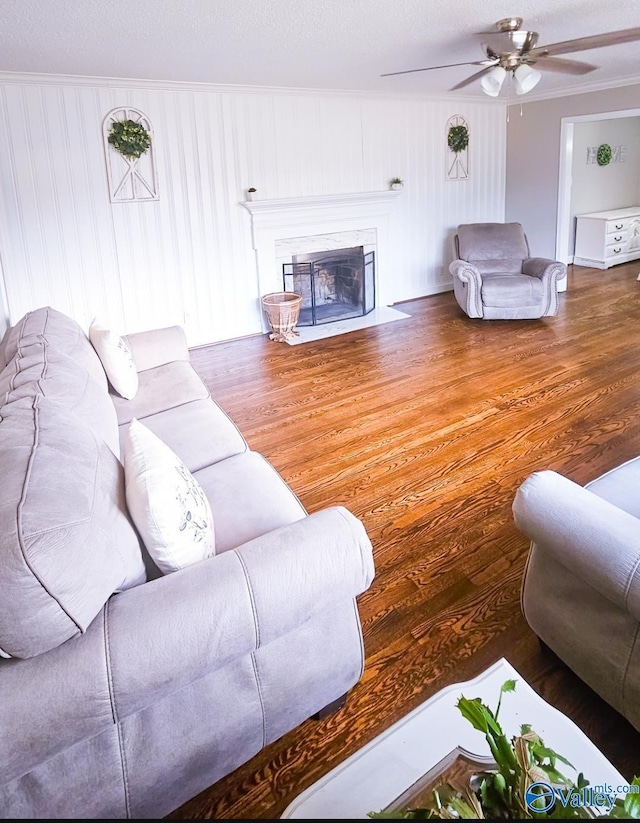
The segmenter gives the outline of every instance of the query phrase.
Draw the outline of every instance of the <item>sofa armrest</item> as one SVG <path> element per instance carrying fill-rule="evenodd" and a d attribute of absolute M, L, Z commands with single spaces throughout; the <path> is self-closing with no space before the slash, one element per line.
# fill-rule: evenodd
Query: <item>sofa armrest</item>
<path fill-rule="evenodd" d="M 372 546 L 361 522 L 343 507 L 330 507 L 255 539 L 235 549 L 111 597 L 107 621 L 110 665 L 116 715 L 121 718 L 134 712 L 235 659 L 248 654 L 303 624 L 312 614 L 354 597 L 368 589 L 374 575 Z"/>
<path fill-rule="evenodd" d="M 547 470 L 532 473 L 517 490 L 512 508 L 516 526 L 529 537 L 539 550 L 547 553 L 571 573 L 576 575 L 620 608 L 627 611 L 640 621 L 640 521 L 632 515 L 554 471 Z"/>
<path fill-rule="evenodd" d="M 374 576 L 372 546 L 360 521 L 340 506 L 324 510 L 251 541 L 238 548 L 111 597 L 84 635 L 75 637 L 48 652 L 23 660 L 0 660 L 0 782 L 8 782 L 80 740 L 97 735 L 118 720 L 152 704 L 171 693 L 303 624 L 312 614 L 366 591 Z M 309 653 L 322 654 L 321 648 Z"/>
<path fill-rule="evenodd" d="M 0 373 L 6 367 L 7 361 L 5 352 L 10 331 L 11 331 L 11 327 L 8 327 L 1 336 L 0 341 Z"/>
<path fill-rule="evenodd" d="M 523 274 L 536 277 L 542 280 L 554 280 L 554 287 L 558 280 L 562 279 L 566 274 L 566 265 L 558 261 L 545 258 L 535 257 L 524 259 L 522 268 Z"/>
<path fill-rule="evenodd" d="M 153 368 L 171 362 L 180 360 L 189 361 L 189 351 L 187 345 L 186 336 L 183 328 L 177 325 L 169 327 L 130 334 L 122 336 L 129 346 L 138 372 Z"/>
<path fill-rule="evenodd" d="M 450 263 L 449 270 L 452 276 L 473 285 L 479 289 L 482 284 L 482 276 L 479 270 L 473 264 L 463 260 L 457 259 Z"/>
<path fill-rule="evenodd" d="M 455 296 L 461 306 L 470 317 L 479 318 L 483 316 L 483 309 L 481 296 L 482 276 L 479 270 L 472 264 L 464 260 L 456 259 L 449 264 L 449 271 L 453 278 Z"/>

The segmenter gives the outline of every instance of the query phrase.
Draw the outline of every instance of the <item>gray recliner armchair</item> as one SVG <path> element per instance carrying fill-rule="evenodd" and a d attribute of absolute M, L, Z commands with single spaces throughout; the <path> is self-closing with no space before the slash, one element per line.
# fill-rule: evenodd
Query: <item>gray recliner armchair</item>
<path fill-rule="evenodd" d="M 532 319 L 555 315 L 558 309 L 557 284 L 566 274 L 566 264 L 550 259 L 530 256 L 528 240 L 521 224 L 515 223 L 480 223 L 459 225 L 455 239 L 456 258 L 449 266 L 453 281 L 456 300 L 465 313 L 471 318 L 494 319 Z"/>

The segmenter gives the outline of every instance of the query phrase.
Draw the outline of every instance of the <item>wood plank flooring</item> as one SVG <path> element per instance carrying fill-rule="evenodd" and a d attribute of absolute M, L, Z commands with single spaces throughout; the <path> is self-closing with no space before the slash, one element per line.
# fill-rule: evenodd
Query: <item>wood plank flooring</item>
<path fill-rule="evenodd" d="M 517 486 L 535 469 L 551 468 L 582 484 L 640 452 L 640 287 L 637 262 L 604 271 L 570 266 L 567 292 L 561 296 L 558 316 L 538 321 L 484 321 L 465 318 L 450 292 L 396 305 L 411 318 L 296 347 L 269 341 L 267 334 L 192 350 L 192 361 L 220 405 L 238 425 L 252 448 L 267 456 L 311 511 L 341 503 L 363 520 L 374 547 L 377 578 L 359 600 L 366 652 L 366 669 L 343 709 L 321 721 L 309 720 L 224 779 L 168 816 L 173 819 L 277 819 L 297 794 L 442 687 L 475 676 L 500 657 L 506 657 L 541 696 L 575 720 L 627 779 L 640 774 L 640 735 L 540 645 L 521 615 L 518 595 L 529 542 L 513 525 L 511 506 Z"/>

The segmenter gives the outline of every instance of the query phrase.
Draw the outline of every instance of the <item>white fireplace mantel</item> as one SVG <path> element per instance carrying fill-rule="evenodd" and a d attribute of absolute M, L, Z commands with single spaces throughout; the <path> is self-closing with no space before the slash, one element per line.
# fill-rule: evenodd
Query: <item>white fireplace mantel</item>
<path fill-rule="evenodd" d="M 330 211 L 336 215 L 340 209 L 347 215 L 354 209 L 388 210 L 401 191 L 386 190 L 378 191 L 277 199 L 269 200 L 248 201 L 241 203 L 251 214 L 254 221 L 259 221 L 262 226 L 267 226 L 273 221 L 273 225 L 278 225 L 287 214 L 290 219 L 298 219 L 303 220 L 312 217 L 317 217 Z"/>
<path fill-rule="evenodd" d="M 391 293 L 390 284 L 388 244 L 388 221 L 395 202 L 402 191 L 387 190 L 377 191 L 253 201 L 241 203 L 251 215 L 252 239 L 257 261 L 260 294 L 281 291 L 283 287 L 282 272 L 276 263 L 276 241 L 285 239 L 366 229 L 376 229 L 376 305 L 387 305 Z"/>

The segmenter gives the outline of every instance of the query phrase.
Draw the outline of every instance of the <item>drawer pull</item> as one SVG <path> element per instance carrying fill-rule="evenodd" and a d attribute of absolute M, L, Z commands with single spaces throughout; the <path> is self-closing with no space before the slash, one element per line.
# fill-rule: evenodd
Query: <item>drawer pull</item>
<path fill-rule="evenodd" d="M 622 240 L 622 236 L 621 235 L 619 236 L 614 237 L 614 242 L 620 242 Z"/>
<path fill-rule="evenodd" d="M 624 224 L 616 224 L 615 227 L 616 230 L 621 230 L 624 226 Z"/>
<path fill-rule="evenodd" d="M 616 254 L 620 253 L 622 250 L 620 246 L 619 248 L 615 248 L 613 249 L 613 253 Z"/>

